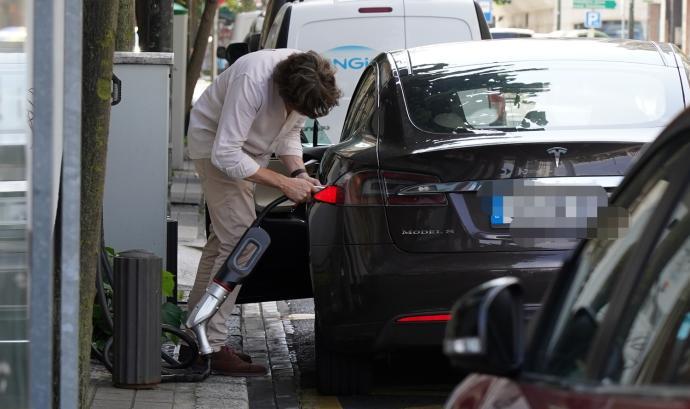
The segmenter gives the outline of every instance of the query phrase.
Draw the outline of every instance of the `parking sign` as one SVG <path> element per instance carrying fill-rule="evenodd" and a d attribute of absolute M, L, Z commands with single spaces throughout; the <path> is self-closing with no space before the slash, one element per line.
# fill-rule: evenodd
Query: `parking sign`
<path fill-rule="evenodd" d="M 602 27 L 601 13 L 597 11 L 587 11 L 585 15 L 585 19 L 584 24 L 585 28 L 597 29 Z"/>
<path fill-rule="evenodd" d="M 485 19 L 489 25 L 493 23 L 493 19 L 492 0 L 479 0 L 478 3 L 480 6 L 484 15 Z"/>

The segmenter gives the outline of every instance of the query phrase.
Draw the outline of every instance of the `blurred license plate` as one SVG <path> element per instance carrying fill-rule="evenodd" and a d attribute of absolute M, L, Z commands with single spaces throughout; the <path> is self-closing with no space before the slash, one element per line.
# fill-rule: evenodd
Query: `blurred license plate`
<path fill-rule="evenodd" d="M 571 192 L 570 194 L 542 195 L 537 194 L 509 195 L 494 195 L 491 199 L 491 213 L 490 218 L 491 226 L 495 228 L 508 228 L 517 220 L 521 220 L 520 227 L 525 227 L 522 222 L 527 221 L 527 226 L 539 228 L 550 228 L 569 225 L 569 221 L 577 219 L 597 218 L 597 207 L 606 206 L 605 202 L 601 204 L 601 198 L 594 195 L 579 194 Z M 599 187 L 592 187 L 594 189 L 604 191 Z"/>
<path fill-rule="evenodd" d="M 507 227 L 509 226 L 513 219 L 514 212 L 512 206 L 512 200 L 510 196 L 493 196 L 492 201 L 490 221 L 492 226 L 496 228 Z M 506 210 L 506 205 L 509 207 Z"/>

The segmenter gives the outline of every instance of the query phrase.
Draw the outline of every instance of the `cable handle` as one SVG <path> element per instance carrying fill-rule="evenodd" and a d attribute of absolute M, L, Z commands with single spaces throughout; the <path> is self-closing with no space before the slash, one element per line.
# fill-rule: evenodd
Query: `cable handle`
<path fill-rule="evenodd" d="M 282 195 L 277 198 L 264 207 L 250 227 L 259 227 L 266 216 L 275 208 L 279 205 L 289 200 L 287 196 Z M 318 164 L 319 163 L 316 159 L 311 159 L 304 163 L 305 168 L 309 166 Z"/>

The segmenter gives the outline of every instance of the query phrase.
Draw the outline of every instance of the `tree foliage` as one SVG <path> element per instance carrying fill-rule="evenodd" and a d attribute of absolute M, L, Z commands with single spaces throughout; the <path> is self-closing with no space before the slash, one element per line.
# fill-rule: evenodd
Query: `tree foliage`
<path fill-rule="evenodd" d="M 225 3 L 230 10 L 236 14 L 242 12 L 253 11 L 257 9 L 256 4 L 254 0 L 225 0 Z"/>

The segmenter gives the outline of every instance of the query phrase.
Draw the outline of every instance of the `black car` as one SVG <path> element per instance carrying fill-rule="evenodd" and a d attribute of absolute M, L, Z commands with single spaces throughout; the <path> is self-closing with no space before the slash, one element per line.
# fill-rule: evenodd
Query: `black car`
<path fill-rule="evenodd" d="M 690 377 L 690 172 L 690 112 L 686 111 L 651 145 L 630 171 L 612 198 L 611 206 L 625 209 L 624 230 L 614 239 L 593 239 L 583 242 L 553 282 L 542 311 L 527 336 L 520 310 L 522 283 L 512 277 L 493 280 L 463 296 L 454 309 L 445 344 L 447 352 L 457 365 L 472 372 L 455 391 L 445 406 L 450 409 L 487 409 L 505 406 L 500 402 L 509 402 L 512 409 L 551 408 L 687 408 L 690 402 L 687 392 Z M 489 311 L 481 318 L 479 311 Z"/>
<path fill-rule="evenodd" d="M 370 356 L 380 352 L 410 348 L 439 349 L 451 305 L 462 293 L 486 280 L 507 275 L 518 277 L 525 283 L 525 308 L 528 314 L 536 310 L 551 279 L 582 236 L 576 230 L 559 229 L 556 236 L 517 237 L 513 226 L 513 211 L 546 212 L 549 207 L 531 198 L 523 203 L 500 189 L 571 186 L 615 188 L 640 151 L 685 106 L 689 88 L 681 54 L 670 45 L 635 41 L 509 40 L 444 44 L 380 54 L 363 73 L 349 107 L 340 143 L 327 147 L 305 148 L 305 159 L 322 158 L 317 176 L 326 187 L 308 208 L 273 214 L 266 226 L 274 242 L 255 274 L 243 285 L 240 302 L 315 296 L 318 388 L 326 393 L 351 393 L 366 390 Z"/>

